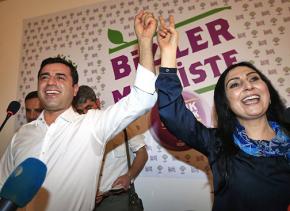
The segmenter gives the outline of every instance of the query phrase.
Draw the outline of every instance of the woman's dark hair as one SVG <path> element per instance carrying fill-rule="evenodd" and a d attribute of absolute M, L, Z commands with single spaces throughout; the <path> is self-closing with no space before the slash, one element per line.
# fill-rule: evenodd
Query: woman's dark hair
<path fill-rule="evenodd" d="M 39 78 L 42 68 L 47 65 L 50 64 L 60 63 L 65 65 L 70 68 L 71 74 L 73 81 L 73 85 L 77 84 L 79 79 L 78 74 L 76 67 L 76 65 L 70 60 L 66 60 L 65 57 L 62 57 L 58 56 L 56 57 L 51 57 L 44 60 L 42 62 L 40 66 L 40 68 L 38 72 L 38 78 Z"/>
<path fill-rule="evenodd" d="M 247 67 L 257 72 L 260 77 L 266 84 L 268 88 L 270 95 L 270 104 L 266 113 L 268 121 L 274 121 L 278 122 L 286 133 L 289 134 L 290 128 L 289 124 L 286 121 L 283 114 L 286 109 L 278 93 L 273 86 L 268 78 L 252 64 L 248 62 L 240 62 L 230 66 L 223 72 L 219 78 L 214 91 L 214 103 L 216 111 L 217 119 L 217 137 L 222 141 L 217 149 L 217 153 L 219 154 L 218 167 L 222 178 L 219 185 L 219 190 L 224 188 L 225 184 L 227 184 L 230 173 L 230 156 L 237 154 L 238 149 L 234 143 L 233 138 L 233 134 L 237 120 L 236 115 L 231 111 L 225 91 L 225 79 L 228 73 L 232 70 L 237 67 Z"/>

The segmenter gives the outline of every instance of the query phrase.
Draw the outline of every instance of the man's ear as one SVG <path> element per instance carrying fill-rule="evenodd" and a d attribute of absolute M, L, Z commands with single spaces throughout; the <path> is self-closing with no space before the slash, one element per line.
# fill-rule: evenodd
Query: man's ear
<path fill-rule="evenodd" d="M 101 109 L 101 104 L 99 99 L 96 100 L 97 109 Z"/>
<path fill-rule="evenodd" d="M 74 84 L 76 85 L 73 85 L 74 93 L 74 95 L 75 97 L 79 89 L 79 85 L 78 84 Z"/>

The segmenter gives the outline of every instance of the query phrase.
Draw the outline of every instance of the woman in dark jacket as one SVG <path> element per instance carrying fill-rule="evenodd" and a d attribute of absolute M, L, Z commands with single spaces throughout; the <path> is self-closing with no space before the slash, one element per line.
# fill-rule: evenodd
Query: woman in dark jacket
<path fill-rule="evenodd" d="M 201 124 L 186 107 L 182 95 L 182 86 L 176 73 L 176 52 L 178 40 L 178 34 L 174 27 L 174 20 L 171 15 L 168 28 L 161 16 L 160 20 L 161 26 L 158 32 L 158 41 L 161 52 L 161 64 L 160 73 L 156 82 L 159 98 L 158 102 L 160 117 L 167 128 L 178 138 L 208 157 L 213 174 L 214 182 L 214 196 L 213 211 L 287 211 L 290 207 L 290 126 L 283 115 L 285 108 L 277 92 L 269 81 L 255 66 L 247 62 L 241 62 L 230 66 L 221 74 L 214 91 L 214 101 L 217 117 L 217 128 L 208 128 Z"/>

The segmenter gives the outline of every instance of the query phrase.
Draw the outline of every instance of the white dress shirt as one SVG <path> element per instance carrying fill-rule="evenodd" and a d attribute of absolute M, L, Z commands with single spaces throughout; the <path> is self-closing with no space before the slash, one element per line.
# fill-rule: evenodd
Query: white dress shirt
<path fill-rule="evenodd" d="M 107 143 L 101 174 L 99 182 L 99 188 L 98 188 L 100 192 L 105 192 L 112 189 L 112 185 L 117 178 L 127 173 L 128 169 L 126 147 L 124 140 L 124 136 L 123 131 L 112 140 Z M 141 148 L 145 146 L 144 137 L 143 135 L 136 135 L 128 141 L 129 148 L 131 152 L 137 152 Z M 132 155 L 130 152 L 130 159 L 132 160 Z"/>
<path fill-rule="evenodd" d="M 156 78 L 154 74 L 143 67 L 139 64 L 136 76 L 135 81 L 130 94 L 122 99 L 117 103 L 104 110 L 90 110 L 86 115 L 80 115 L 73 111 L 71 107 L 64 112 L 49 126 L 45 122 L 42 113 L 38 119 L 21 127 L 14 136 L 10 144 L 6 150 L 0 162 L 0 186 L 1 188 L 7 178 L 17 165 L 29 157 L 34 157 L 39 159 L 45 163 L 47 167 L 47 174 L 41 189 L 25 209 L 31 211 L 88 211 L 93 209 L 95 202 L 95 196 L 98 179 L 106 142 L 126 127 L 131 122 L 151 109 L 156 102 L 157 96 L 155 89 L 155 82 Z"/>

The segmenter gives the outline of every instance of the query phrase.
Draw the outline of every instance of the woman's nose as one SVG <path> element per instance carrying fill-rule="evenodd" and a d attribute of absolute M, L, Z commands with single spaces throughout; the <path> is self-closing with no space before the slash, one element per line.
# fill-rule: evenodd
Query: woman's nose
<path fill-rule="evenodd" d="M 248 90 L 251 90 L 253 88 L 253 84 L 249 81 L 246 80 L 244 83 L 244 88 Z"/>

